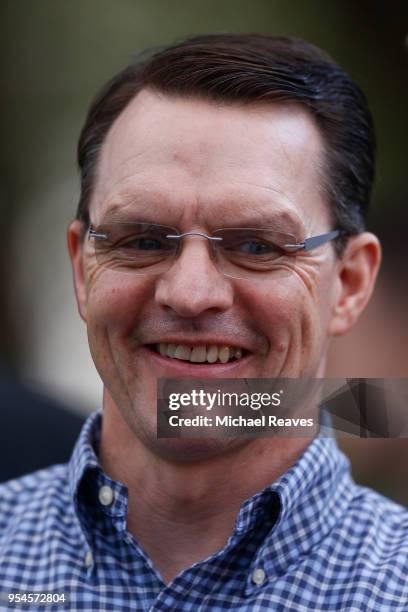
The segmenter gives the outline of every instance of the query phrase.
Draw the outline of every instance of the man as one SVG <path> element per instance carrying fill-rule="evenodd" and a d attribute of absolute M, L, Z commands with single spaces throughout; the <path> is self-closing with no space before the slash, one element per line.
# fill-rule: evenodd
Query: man
<path fill-rule="evenodd" d="M 78 144 L 82 187 L 77 217 L 67 230 L 79 313 L 87 325 L 90 350 L 104 384 L 103 415 L 92 415 L 84 427 L 68 466 L 57 466 L 2 486 L 0 583 L 4 592 L 45 592 L 66 597 L 72 610 L 408 610 L 408 516 L 406 510 L 352 482 L 347 461 L 329 438 L 160 439 L 156 430 L 156 379 L 181 377 L 232 378 L 323 377 L 329 340 L 350 330 L 370 298 L 380 261 L 380 242 L 363 228 L 373 177 L 374 137 L 370 115 L 361 91 L 325 53 L 300 40 L 260 35 L 209 35 L 190 39 L 160 51 L 119 73 L 108 83 L 91 108 Z"/>

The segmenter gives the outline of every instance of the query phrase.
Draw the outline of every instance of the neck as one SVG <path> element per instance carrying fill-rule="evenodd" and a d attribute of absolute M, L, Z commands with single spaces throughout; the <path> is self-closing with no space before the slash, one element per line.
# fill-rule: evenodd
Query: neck
<path fill-rule="evenodd" d="M 224 546 L 234 527 L 236 517 L 242 502 L 275 480 L 291 466 L 311 440 L 303 438 L 264 438 L 252 439 L 206 458 L 185 463 L 172 461 L 153 451 L 143 444 L 127 426 L 117 408 L 109 403 L 104 412 L 100 453 L 101 464 L 108 475 L 126 485 L 128 489 L 128 512 L 127 527 L 152 560 L 165 581 L 169 581 L 182 570 L 207 557 Z M 174 440 L 178 445 L 187 441 Z"/>

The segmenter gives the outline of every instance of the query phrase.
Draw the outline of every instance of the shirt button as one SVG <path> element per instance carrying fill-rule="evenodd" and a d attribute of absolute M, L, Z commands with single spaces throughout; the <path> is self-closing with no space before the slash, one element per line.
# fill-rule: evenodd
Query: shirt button
<path fill-rule="evenodd" d="M 89 568 L 92 566 L 93 562 L 93 555 L 91 551 L 90 550 L 86 553 L 85 560 L 85 565 L 88 569 Z"/>
<path fill-rule="evenodd" d="M 252 582 L 256 585 L 262 585 L 265 580 L 265 573 L 263 569 L 259 568 L 253 571 L 252 576 Z"/>
<path fill-rule="evenodd" d="M 112 504 L 114 496 L 114 494 L 112 488 L 108 486 L 102 486 L 99 490 L 99 495 L 98 495 L 100 503 L 104 506 L 108 506 Z"/>

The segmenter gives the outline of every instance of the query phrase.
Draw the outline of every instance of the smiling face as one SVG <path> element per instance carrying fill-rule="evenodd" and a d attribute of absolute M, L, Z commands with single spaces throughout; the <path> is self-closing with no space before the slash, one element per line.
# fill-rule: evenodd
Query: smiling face
<path fill-rule="evenodd" d="M 137 275 L 109 267 L 95 260 L 94 240 L 79 241 L 80 221 L 75 221 L 69 229 L 79 310 L 87 325 L 91 353 L 106 389 L 105 410 L 122 417 L 136 437 L 152 449 L 159 449 L 161 441 L 156 440 L 156 382 L 158 378 L 186 376 L 254 378 L 323 376 L 331 316 L 339 291 L 336 257 L 331 243 L 294 257 L 283 257 L 275 269 L 261 279 L 243 280 L 223 276 L 214 265 L 208 240 L 195 236 L 183 237 L 180 253 L 168 271 L 157 275 Z M 197 100 L 168 97 L 142 90 L 113 124 L 101 151 L 95 188 L 90 205 L 90 218 L 94 227 L 109 221 L 143 221 L 171 226 L 182 232 L 196 231 L 211 234 L 216 228 L 272 226 L 302 239 L 331 230 L 330 214 L 319 187 L 319 166 L 322 162 L 323 146 L 318 130 L 307 113 L 293 104 L 223 105 Z"/>

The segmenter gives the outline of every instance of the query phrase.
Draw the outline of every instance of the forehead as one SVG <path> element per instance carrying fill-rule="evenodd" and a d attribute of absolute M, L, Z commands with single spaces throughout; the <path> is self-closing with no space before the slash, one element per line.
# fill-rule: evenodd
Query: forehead
<path fill-rule="evenodd" d="M 329 218 L 327 206 L 322 200 L 319 185 L 319 167 L 322 162 L 323 146 L 320 135 L 311 117 L 296 104 L 226 105 L 195 99 L 171 97 L 143 90 L 126 108 L 111 127 L 101 150 L 95 187 L 91 203 L 91 217 L 95 223 L 112 218 L 151 217 L 153 221 L 207 225 L 223 223 L 238 213 L 240 221 L 262 221 L 267 215 L 281 219 L 283 223 L 293 223 L 307 227 L 312 219 L 321 225 Z"/>

